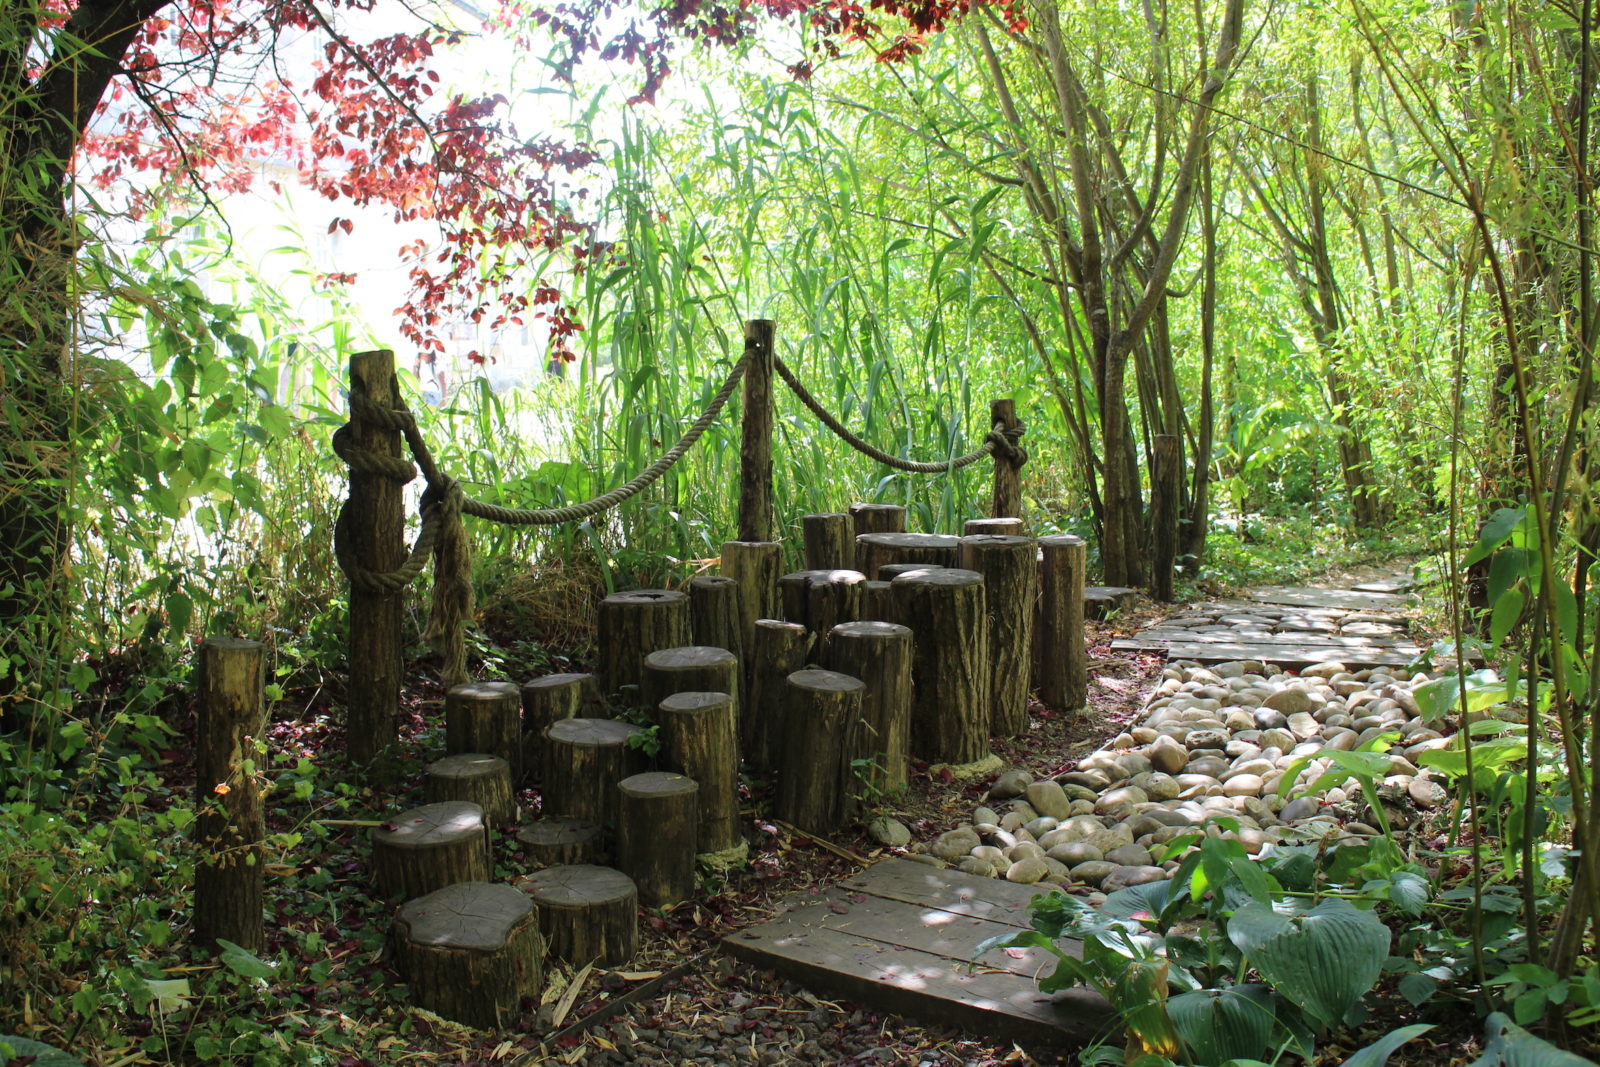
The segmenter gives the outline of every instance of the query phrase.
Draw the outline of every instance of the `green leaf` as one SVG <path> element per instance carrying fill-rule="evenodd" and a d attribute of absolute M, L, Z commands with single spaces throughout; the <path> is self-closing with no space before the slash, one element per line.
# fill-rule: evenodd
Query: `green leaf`
<path fill-rule="evenodd" d="M 1524 549 L 1516 547 L 1507 547 L 1496 553 L 1491 560 L 1486 599 L 1488 603 L 1494 603 L 1520 579 L 1533 577 L 1538 571 L 1538 556 Z"/>
<path fill-rule="evenodd" d="M 1592 1061 L 1560 1049 L 1524 1030 L 1503 1013 L 1495 1012 L 1489 1015 L 1486 1027 L 1486 1045 L 1484 1053 L 1468 1067 L 1594 1067 Z"/>
<path fill-rule="evenodd" d="M 1405 999 L 1415 1007 L 1419 1007 L 1433 997 L 1437 991 L 1438 981 L 1427 974 L 1415 972 L 1405 975 L 1398 981 L 1398 990 Z"/>
<path fill-rule="evenodd" d="M 1520 588 L 1510 588 L 1493 601 L 1490 630 L 1490 645 L 1498 646 L 1521 617 L 1527 598 Z"/>
<path fill-rule="evenodd" d="M 1262 985 L 1239 985 L 1224 989 L 1185 993 L 1170 997 L 1167 1003 L 1167 1012 L 1197 1067 L 1215 1067 L 1230 1059 L 1264 1055 L 1275 1044 L 1276 1016 L 1270 992 Z"/>
<path fill-rule="evenodd" d="M 278 973 L 276 967 L 267 963 L 243 947 L 225 939 L 218 938 L 217 943 L 223 950 L 221 957 L 222 963 L 235 973 L 248 979 L 265 979 L 274 977 Z"/>
<path fill-rule="evenodd" d="M 67 1053 L 48 1045 L 29 1039 L 14 1036 L 0 1035 L 0 1067 L 5 1067 L 15 1059 L 21 1057 L 32 1057 L 31 1064 L 35 1067 L 84 1067 L 82 1062 Z"/>
<path fill-rule="evenodd" d="M 1431 1024 L 1413 1024 L 1393 1031 L 1372 1044 L 1356 1052 L 1343 1063 L 1342 1067 L 1385 1067 L 1389 1057 L 1402 1045 L 1433 1029 Z"/>
<path fill-rule="evenodd" d="M 1469 566 L 1484 558 L 1503 543 L 1524 520 L 1527 508 L 1502 508 L 1496 510 L 1485 524 L 1476 543 L 1463 561 L 1463 566 Z"/>
<path fill-rule="evenodd" d="M 190 985 L 187 979 L 177 979 L 159 980 L 151 979 L 146 982 L 158 1011 L 164 1014 L 179 1010 L 183 1007 L 190 994 Z"/>
<path fill-rule="evenodd" d="M 1358 910 L 1347 901 L 1338 898 L 1325 900 L 1307 913 L 1290 918 L 1259 902 L 1253 902 L 1236 912 L 1228 924 L 1228 938 L 1245 953 L 1270 986 L 1326 1028 L 1338 1027 L 1348 1011 L 1375 985 L 1388 954 L 1391 933 L 1372 912 Z"/>
<path fill-rule="evenodd" d="M 1422 915 L 1428 903 L 1430 895 L 1430 885 L 1427 879 L 1413 871 L 1398 871 L 1392 876 L 1389 899 L 1393 904 L 1406 914 L 1414 917 Z"/>

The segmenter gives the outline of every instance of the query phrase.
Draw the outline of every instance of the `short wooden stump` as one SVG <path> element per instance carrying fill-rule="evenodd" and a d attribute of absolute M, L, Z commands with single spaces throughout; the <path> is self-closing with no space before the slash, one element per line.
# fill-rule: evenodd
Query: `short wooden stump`
<path fill-rule="evenodd" d="M 623 872 L 607 867 L 588 865 L 557 866 L 525 876 L 517 885 L 537 904 L 539 926 L 545 938 L 549 955 L 577 968 L 592 962 L 605 967 L 622 967 L 632 961 L 638 947 L 638 896 L 634 882 Z"/>
<path fill-rule="evenodd" d="M 446 1018 L 477 1028 L 503 1029 L 515 1021 L 522 996 L 537 996 L 543 985 L 542 944 L 535 907 L 528 897 L 508 885 L 477 882 L 452 884 L 402 905 L 391 933 L 396 966 L 411 988 L 413 1003 Z"/>
<path fill-rule="evenodd" d="M 530 865 L 541 868 L 575 864 L 595 864 L 604 862 L 607 858 L 600 824 L 591 820 L 559 816 L 544 818 L 524 826 L 515 835 Z"/>
<path fill-rule="evenodd" d="M 486 822 L 491 826 L 504 826 L 517 821 L 518 813 L 512 790 L 510 766 L 503 758 L 483 753 L 467 753 L 444 757 L 430 765 L 426 772 L 426 796 L 429 802 L 466 801 L 478 804 L 483 809 Z"/>
<path fill-rule="evenodd" d="M 642 733 L 639 727 L 618 720 L 586 718 L 572 718 L 558 721 L 547 728 L 543 801 L 546 814 L 582 817 L 605 826 L 614 823 L 616 810 L 615 786 L 620 780 L 644 769 L 645 757 L 642 750 L 629 744 L 630 739 Z"/>
<path fill-rule="evenodd" d="M 636 883 L 640 902 L 647 907 L 672 906 L 695 895 L 695 857 L 699 818 L 699 783 L 683 775 L 669 772 L 650 772 L 629 777 L 618 784 L 620 807 L 616 853 L 618 867 Z"/>
<path fill-rule="evenodd" d="M 373 832 L 372 872 L 379 891 L 384 897 L 408 900 L 429 894 L 457 882 L 487 882 L 492 874 L 482 807 L 464 800 L 427 804 L 393 816 Z"/>

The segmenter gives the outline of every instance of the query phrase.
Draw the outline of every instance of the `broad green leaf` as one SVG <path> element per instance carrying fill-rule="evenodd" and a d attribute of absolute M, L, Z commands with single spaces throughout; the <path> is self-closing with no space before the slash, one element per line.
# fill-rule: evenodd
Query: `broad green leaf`
<path fill-rule="evenodd" d="M 248 979 L 264 979 L 274 977 L 278 972 L 276 967 L 267 963 L 240 945 L 218 937 L 217 942 L 222 949 L 221 958 L 224 965 L 237 974 Z"/>
<path fill-rule="evenodd" d="M 1493 604 L 1520 579 L 1533 577 L 1538 571 L 1538 556 L 1524 549 L 1515 547 L 1507 547 L 1495 553 L 1491 561 L 1490 573 L 1487 585 L 1487 602 Z"/>
<path fill-rule="evenodd" d="M 1502 642 L 1515 624 L 1520 620 L 1527 599 L 1520 588 L 1509 588 L 1493 601 L 1490 630 L 1490 644 L 1497 646 Z"/>
<path fill-rule="evenodd" d="M 163 1014 L 180 1010 L 190 994 L 190 985 L 187 979 L 176 979 L 158 980 L 147 980 L 147 986 L 157 1008 Z"/>
<path fill-rule="evenodd" d="M 1430 886 L 1427 879 L 1413 871 L 1399 871 L 1394 874 L 1391 880 L 1389 900 L 1403 912 L 1414 917 L 1422 915 L 1427 906 L 1430 894 Z"/>
<path fill-rule="evenodd" d="M 1501 508 L 1496 510 L 1485 524 L 1476 543 L 1463 561 L 1463 566 L 1469 566 L 1484 558 L 1503 543 L 1524 520 L 1527 508 Z"/>
<path fill-rule="evenodd" d="M 1328 1029 L 1339 1025 L 1348 1011 L 1375 985 L 1388 954 L 1391 936 L 1386 926 L 1371 912 L 1358 910 L 1347 901 L 1335 898 L 1324 901 L 1303 915 L 1287 917 L 1256 901 L 1237 911 L 1228 924 L 1228 935 L 1274 990 Z"/>
<path fill-rule="evenodd" d="M 1385 1067 L 1390 1056 L 1401 1046 L 1433 1029 L 1432 1024 L 1414 1024 L 1394 1030 L 1369 1046 L 1359 1050 L 1344 1062 L 1343 1067 Z"/>
<path fill-rule="evenodd" d="M 1167 1006 L 1168 1015 L 1197 1067 L 1215 1067 L 1230 1059 L 1264 1055 L 1275 1044 L 1276 1016 L 1269 991 L 1261 985 L 1240 985 L 1224 989 L 1184 993 L 1169 998 Z"/>
<path fill-rule="evenodd" d="M 84 1067 L 81 1061 L 65 1052 L 48 1045 L 30 1039 L 14 1036 L 0 1035 L 0 1067 L 5 1067 L 18 1057 L 29 1057 L 32 1067 Z"/>
<path fill-rule="evenodd" d="M 1436 979 L 1424 973 L 1414 972 L 1405 975 L 1398 981 L 1398 990 L 1405 999 L 1414 1006 L 1420 1006 L 1432 998 L 1437 991 L 1438 983 Z"/>
<path fill-rule="evenodd" d="M 1592 1061 L 1561 1049 L 1529 1033 L 1500 1011 L 1489 1014 L 1486 1026 L 1486 1045 L 1484 1053 L 1468 1067 L 1594 1067 Z"/>

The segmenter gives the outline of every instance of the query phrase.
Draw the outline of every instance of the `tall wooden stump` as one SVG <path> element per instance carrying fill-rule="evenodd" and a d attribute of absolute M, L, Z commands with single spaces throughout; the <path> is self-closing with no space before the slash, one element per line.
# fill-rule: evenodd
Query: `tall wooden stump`
<path fill-rule="evenodd" d="M 657 709 L 662 700 L 673 694 L 687 692 L 727 692 L 733 705 L 737 706 L 740 687 L 740 666 L 737 656 L 725 649 L 700 646 L 686 646 L 655 651 L 645 658 L 642 690 L 646 708 Z"/>
<path fill-rule="evenodd" d="M 603 846 L 603 837 L 601 825 L 591 820 L 556 816 L 542 818 L 519 829 L 516 839 L 530 865 L 537 868 L 562 865 L 603 863 L 609 858 Z"/>
<path fill-rule="evenodd" d="M 740 728 L 741 748 L 747 761 L 754 770 L 765 772 L 775 769 L 777 753 L 783 745 L 782 724 L 785 678 L 805 665 L 811 646 L 811 636 L 803 625 L 770 619 L 756 621 L 753 636 L 749 689 L 740 706 Z"/>
<path fill-rule="evenodd" d="M 447 691 L 444 704 L 446 752 L 450 754 L 481 753 L 496 756 L 507 761 L 514 785 L 522 780 L 524 748 L 521 717 L 521 690 L 516 684 L 505 682 L 486 682 L 455 686 Z"/>
<path fill-rule="evenodd" d="M 893 612 L 891 592 L 892 587 L 890 581 L 870 580 L 862 584 L 862 603 L 860 614 L 860 621 L 892 621 L 894 617 Z"/>
<path fill-rule="evenodd" d="M 523 768 L 526 776 L 543 776 L 544 731 L 557 720 L 578 717 L 604 717 L 604 708 L 597 677 L 586 673 L 560 673 L 532 679 L 521 686 L 523 753 Z"/>
<path fill-rule="evenodd" d="M 866 797 L 901 789 L 907 785 L 911 702 L 912 631 L 904 626 L 877 620 L 841 624 L 833 629 L 828 647 L 827 667 L 835 672 L 864 681 L 860 721 L 850 740 L 847 762 Z"/>
<path fill-rule="evenodd" d="M 799 571 L 783 576 L 779 582 L 786 620 L 803 624 L 821 642 L 834 626 L 842 622 L 856 621 L 860 616 L 862 596 L 866 579 L 861 572 L 849 569 Z"/>
<path fill-rule="evenodd" d="M 929 569 L 937 569 L 936 565 L 920 563 L 894 563 L 881 565 L 878 569 L 879 580 L 885 582 L 891 582 L 902 574 Z"/>
<path fill-rule="evenodd" d="M 379 892 L 386 898 L 414 899 L 458 882 L 489 881 L 492 870 L 482 808 L 469 802 L 454 801 L 429 804 L 397 814 L 373 831 L 372 873 Z"/>
<path fill-rule="evenodd" d="M 772 473 L 773 379 L 775 363 L 775 323 L 770 320 L 749 320 L 744 325 L 745 349 L 752 354 L 742 380 L 742 402 L 741 471 L 738 513 L 739 539 L 748 542 L 771 541 L 775 535 L 772 501 Z"/>
<path fill-rule="evenodd" d="M 514 798 L 509 766 L 503 758 L 481 753 L 464 753 L 448 756 L 430 764 L 426 771 L 425 795 L 428 802 L 463 801 L 474 803 L 483 809 L 485 821 L 491 827 L 509 825 L 518 819 L 518 811 Z"/>
<path fill-rule="evenodd" d="M 780 617 L 777 582 L 784 569 L 782 544 L 772 541 L 753 542 L 729 541 L 722 544 L 720 565 L 722 576 L 732 579 L 738 584 L 742 639 L 748 649 L 756 619 Z"/>
<path fill-rule="evenodd" d="M 663 767 L 691 778 L 699 784 L 699 824 L 696 839 L 696 852 L 711 854 L 737 849 L 744 844 L 738 822 L 737 770 L 738 766 L 737 723 L 732 698 L 725 692 L 679 692 L 663 699 L 657 708 L 661 723 L 659 759 Z"/>
<path fill-rule="evenodd" d="M 1058 712 L 1085 707 L 1087 699 L 1087 655 L 1084 622 L 1084 589 L 1086 565 L 1086 545 L 1082 539 L 1071 535 L 1056 535 L 1038 538 L 1040 590 L 1033 645 L 1033 674 L 1040 701 L 1047 707 Z"/>
<path fill-rule="evenodd" d="M 881 533 L 857 536 L 857 558 L 862 565 L 859 569 L 870 578 L 878 578 L 877 569 L 885 564 L 906 563 L 952 567 L 957 566 L 959 553 L 959 538 L 951 535 L 902 533 L 894 534 Z"/>
<path fill-rule="evenodd" d="M 631 962 L 637 952 L 638 936 L 637 916 L 638 896 L 633 881 L 620 871 L 611 868 L 586 865 L 559 866 L 528 875 L 517 883 L 518 888 L 531 896 L 537 908 L 539 925 L 547 943 L 548 955 L 577 968 L 592 962 L 607 968 L 620 968 Z"/>
<path fill-rule="evenodd" d="M 861 680 L 831 671 L 810 669 L 789 674 L 785 684 L 784 745 L 779 757 L 778 785 L 775 809 L 778 818 L 810 833 L 825 834 L 840 829 L 853 806 L 850 793 L 858 788 L 848 762 L 849 739 L 860 718 L 865 685 Z"/>
<path fill-rule="evenodd" d="M 668 907 L 694 896 L 696 885 L 695 855 L 698 820 L 698 783 L 684 775 L 668 772 L 650 772 L 630 777 L 619 783 L 619 815 L 617 841 L 617 866 L 635 882 L 641 904 L 646 907 Z"/>
<path fill-rule="evenodd" d="M 612 594 L 603 599 L 599 610 L 597 639 L 601 690 L 608 695 L 641 684 L 643 658 L 652 651 L 690 644 L 690 602 L 686 594 L 672 590 L 647 589 Z"/>
<path fill-rule="evenodd" d="M 579 817 L 607 826 L 615 822 L 615 788 L 618 781 L 644 770 L 644 750 L 629 744 L 630 739 L 643 733 L 639 727 L 615 720 L 591 718 L 573 718 L 559 721 L 547 728 L 546 762 L 542 812 L 547 815 Z"/>
<path fill-rule="evenodd" d="M 1026 461 L 1026 453 L 1019 448 L 1015 452 L 996 450 L 993 455 L 994 467 L 991 515 L 997 517 L 1020 516 L 1022 512 L 1020 469 Z M 991 422 L 998 425 L 1011 441 L 1015 442 L 1023 431 L 1023 424 L 1016 416 L 1014 399 L 996 399 L 991 402 Z"/>
<path fill-rule="evenodd" d="M 742 660 L 747 642 L 739 586 L 734 579 L 719 576 L 701 575 L 690 579 L 688 586 L 690 601 L 692 643 L 700 646 L 726 649 Z"/>
<path fill-rule="evenodd" d="M 404 590 L 374 589 L 352 578 L 348 622 L 349 689 L 347 742 L 351 761 L 358 766 L 366 764 L 397 738 L 399 697 L 403 667 L 402 633 Z M 398 569 L 405 560 L 403 485 L 410 477 L 395 477 L 403 469 L 401 432 L 363 417 L 361 408 L 352 403 L 350 445 L 388 464 L 397 466 L 394 472 L 351 468 L 348 501 L 341 518 L 348 537 L 348 551 L 355 565 L 372 573 L 386 573 Z M 361 396 L 384 410 L 400 406 L 393 351 L 382 350 L 354 354 L 350 361 L 351 398 Z"/>
<path fill-rule="evenodd" d="M 965 535 L 970 536 L 985 534 L 1012 536 L 1024 536 L 1026 532 L 1023 520 L 1015 517 L 995 517 L 966 520 L 964 528 Z"/>
<path fill-rule="evenodd" d="M 543 986 L 543 942 L 534 905 L 526 895 L 507 885 L 478 882 L 454 884 L 404 904 L 397 914 L 391 942 L 396 967 L 410 989 L 414 1003 L 447 1019 L 482 1029 L 506 1029 L 517 1017 L 522 996 L 537 997 Z"/>
<path fill-rule="evenodd" d="M 264 947 L 262 844 L 265 832 L 263 802 L 255 778 L 257 755 L 256 742 L 265 732 L 267 716 L 264 695 L 264 644 L 253 641 L 214 637 L 201 642 L 198 669 L 199 702 L 196 747 L 196 784 L 194 933 L 197 943 L 211 945 L 220 937 L 256 951 Z"/>
<path fill-rule="evenodd" d="M 962 567 L 983 574 L 987 609 L 990 680 L 991 735 L 1012 738 L 1026 732 L 1033 629 L 1038 584 L 1035 540 L 1027 537 L 981 534 L 961 539 Z"/>
<path fill-rule="evenodd" d="M 1179 517 L 1182 509 L 1183 472 L 1182 467 L 1181 439 L 1175 435 L 1161 434 L 1154 437 L 1152 454 L 1151 561 L 1151 579 L 1149 589 L 1152 599 L 1162 602 L 1170 602 L 1174 599 L 1173 586 L 1177 554 Z"/>
<path fill-rule="evenodd" d="M 854 568 L 867 574 L 869 579 L 875 576 L 864 566 L 863 553 L 858 539 L 861 535 L 873 533 L 901 533 L 906 531 L 906 509 L 901 505 L 856 503 L 849 506 L 848 511 L 851 518 L 853 535 L 856 539 L 854 549 Z"/>
<path fill-rule="evenodd" d="M 854 569 L 854 535 L 851 517 L 848 513 L 815 513 L 801 517 L 805 568 L 815 570 L 837 570 Z"/>
<path fill-rule="evenodd" d="M 985 595 L 982 575 L 969 570 L 950 568 L 904 574 L 891 584 L 897 621 L 911 629 L 914 636 L 911 753 L 931 762 L 962 766 L 988 758 L 989 714 L 989 660 Z"/>

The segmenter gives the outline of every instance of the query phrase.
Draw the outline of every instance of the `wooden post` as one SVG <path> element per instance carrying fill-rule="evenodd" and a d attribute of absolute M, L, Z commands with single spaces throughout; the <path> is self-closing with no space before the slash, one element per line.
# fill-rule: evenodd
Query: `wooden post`
<path fill-rule="evenodd" d="M 854 503 L 848 509 L 855 537 L 870 533 L 900 533 L 906 531 L 906 508 L 901 505 Z M 868 574 L 869 579 L 874 577 L 863 565 L 862 551 L 857 540 L 854 552 L 854 568 Z"/>
<path fill-rule="evenodd" d="M 513 789 L 522 781 L 524 744 L 521 719 L 521 689 L 511 682 L 485 682 L 454 686 L 447 691 L 444 704 L 445 720 L 445 745 L 447 754 L 477 753 L 497 756 L 508 763 Z"/>
<path fill-rule="evenodd" d="M 348 628 L 349 684 L 347 714 L 347 746 L 352 763 L 364 766 L 397 738 L 399 696 L 402 674 L 402 634 L 403 592 L 372 591 L 351 583 Z M 381 574 L 397 569 L 406 558 L 402 485 L 387 474 L 351 469 L 345 522 L 350 549 L 358 566 Z M 381 350 L 356 354 L 350 360 L 351 391 L 386 409 L 396 409 L 399 403 L 393 351 Z M 366 421 L 353 407 L 351 416 L 352 444 L 359 450 L 398 460 L 402 455 L 402 434 Z"/>
<path fill-rule="evenodd" d="M 638 726 L 610 719 L 575 718 L 557 721 L 545 730 L 547 741 L 542 810 L 545 815 L 574 816 L 608 826 L 614 823 L 616 808 L 615 783 L 644 769 L 645 753 L 628 742 L 642 731 Z"/>
<path fill-rule="evenodd" d="M 985 534 L 1016 536 L 1024 536 L 1026 532 L 1023 520 L 1016 517 L 995 517 L 966 520 L 964 530 L 965 535 L 970 536 Z"/>
<path fill-rule="evenodd" d="M 1085 707 L 1087 698 L 1087 657 L 1084 628 L 1084 589 L 1086 564 L 1086 545 L 1082 539 L 1071 535 L 1053 535 L 1039 538 L 1040 593 L 1034 635 L 1033 675 L 1040 701 L 1051 710 L 1059 712 Z"/>
<path fill-rule="evenodd" d="M 1021 480 L 1020 472 L 1024 459 L 1011 457 L 997 451 L 993 457 L 995 461 L 991 517 L 1022 517 Z M 1014 399 L 998 399 L 991 402 L 991 423 L 999 423 L 1004 431 L 1021 430 L 1022 424 L 1016 415 Z"/>
<path fill-rule="evenodd" d="M 860 721 L 851 738 L 847 760 L 855 789 L 871 800 L 872 795 L 896 791 L 907 785 L 911 696 L 912 632 L 906 627 L 886 622 L 865 621 L 840 624 L 831 631 L 826 660 L 829 669 L 865 682 Z"/>
<path fill-rule="evenodd" d="M 723 576 L 733 579 L 738 584 L 742 639 L 749 648 L 756 619 L 779 617 L 778 580 L 783 571 L 782 544 L 770 541 L 756 542 L 730 541 L 722 544 L 720 568 Z"/>
<path fill-rule="evenodd" d="M 471 802 L 453 801 L 427 804 L 393 816 L 373 832 L 372 873 L 378 889 L 383 897 L 410 900 L 461 882 L 488 882 L 492 876 L 492 864 L 482 808 Z"/>
<path fill-rule="evenodd" d="M 862 604 L 860 612 L 860 621 L 875 621 L 890 622 L 894 618 L 891 595 L 891 585 L 890 581 L 870 580 L 863 583 Z"/>
<path fill-rule="evenodd" d="M 560 673 L 532 679 L 521 686 L 523 746 L 523 769 L 525 776 L 543 776 L 544 730 L 560 719 L 579 717 L 604 717 L 605 713 L 596 676 L 586 673 Z"/>
<path fill-rule="evenodd" d="M 798 571 L 778 579 L 784 619 L 805 625 L 821 644 L 834 625 L 843 622 L 856 621 L 859 617 L 866 578 L 860 572 L 850 569 Z"/>
<path fill-rule="evenodd" d="M 601 826 L 592 820 L 557 816 L 546 816 L 521 828 L 516 835 L 516 840 L 527 860 L 534 868 L 578 864 L 602 864 L 607 859 Z"/>
<path fill-rule="evenodd" d="M 810 634 L 803 625 L 771 619 L 758 619 L 754 627 L 748 689 L 740 711 L 741 746 L 746 760 L 756 771 L 766 772 L 775 769 L 777 753 L 782 749 L 783 684 L 787 676 L 805 665 L 811 646 Z"/>
<path fill-rule="evenodd" d="M 643 658 L 654 650 L 688 645 L 690 639 L 690 613 L 688 596 L 681 592 L 659 589 L 646 589 L 613 594 L 602 599 L 598 618 L 598 670 L 603 694 L 613 694 L 641 684 Z M 639 704 L 636 693 L 632 703 Z"/>
<path fill-rule="evenodd" d="M 821 570 L 854 569 L 854 554 L 851 516 L 846 513 L 818 513 L 802 516 L 802 525 L 805 568 Z"/>
<path fill-rule="evenodd" d="M 674 694 L 688 692 L 724 692 L 736 705 L 738 700 L 740 667 L 738 658 L 726 649 L 700 646 L 656 650 L 645 658 L 642 691 L 645 708 L 656 709 L 665 698 Z M 699 777 L 687 770 L 691 777 Z"/>
<path fill-rule="evenodd" d="M 516 887 L 532 896 L 549 956 L 563 961 L 576 969 L 593 962 L 604 968 L 621 969 L 631 962 L 638 948 L 638 893 L 633 881 L 613 868 L 585 865 L 557 866 L 520 878 Z"/>
<path fill-rule="evenodd" d="M 733 700 L 726 692 L 679 692 L 663 699 L 658 706 L 662 767 L 694 779 L 699 785 L 699 820 L 695 846 L 698 853 L 722 853 L 743 845 L 738 819 L 737 773 L 738 769 L 737 726 Z"/>
<path fill-rule="evenodd" d="M 670 907 L 693 896 L 696 887 L 695 868 L 699 786 L 693 779 L 671 772 L 651 772 L 629 777 L 619 783 L 619 817 L 617 839 L 617 866 L 636 883 L 640 904 L 646 907 Z"/>
<path fill-rule="evenodd" d="M 863 564 L 858 569 L 872 579 L 878 578 L 878 567 L 895 563 L 912 563 L 948 567 L 957 567 L 959 552 L 959 538 L 952 535 L 909 533 L 871 533 L 856 537 L 857 559 Z"/>
<path fill-rule="evenodd" d="M 961 566 L 984 575 L 987 608 L 990 676 L 991 735 L 1010 738 L 1026 733 L 1028 722 L 1027 712 L 1037 580 L 1036 548 L 1033 538 L 982 534 L 961 538 Z"/>
<path fill-rule="evenodd" d="M 850 807 L 847 791 L 854 787 L 848 763 L 849 738 L 859 720 L 865 685 L 861 680 L 832 671 L 807 669 L 791 673 L 785 683 L 784 732 L 775 809 L 778 818 L 812 834 L 827 834 L 841 828 Z"/>
<path fill-rule="evenodd" d="M 441 1016 L 477 1028 L 497 1030 L 513 1026 L 524 996 L 537 998 L 543 986 L 543 947 L 534 906 L 529 897 L 507 884 L 457 883 L 407 903 L 398 912 L 390 945 L 397 969 L 410 987 L 414 1003 Z"/>
<path fill-rule="evenodd" d="M 742 379 L 742 417 L 741 476 L 738 514 L 739 540 L 750 542 L 771 542 L 775 535 L 772 501 L 772 447 L 775 323 L 770 320 L 752 320 L 745 323 L 745 345 L 755 349 Z"/>
<path fill-rule="evenodd" d="M 265 832 L 263 802 L 254 777 L 255 742 L 267 726 L 264 693 L 264 646 L 259 642 L 216 637 L 204 640 L 200 647 L 198 729 L 196 745 L 196 786 L 197 798 L 194 930 L 197 943 L 211 945 L 220 937 L 257 952 L 264 947 L 262 844 Z"/>
<path fill-rule="evenodd" d="M 477 804 L 483 810 L 486 823 L 491 827 L 502 827 L 516 822 L 519 813 L 514 797 L 510 767 L 503 758 L 481 753 L 463 753 L 447 756 L 429 765 L 426 771 L 425 795 L 428 802 L 465 801 Z"/>
<path fill-rule="evenodd" d="M 1178 539 L 1178 522 L 1181 511 L 1182 471 L 1181 443 L 1179 436 L 1162 434 L 1154 436 L 1152 458 L 1152 508 L 1151 515 L 1152 559 L 1150 596 L 1157 601 L 1170 602 L 1174 599 L 1173 585 Z"/>
<path fill-rule="evenodd" d="M 913 705 L 911 729 L 911 753 L 930 762 L 962 767 L 987 760 L 990 723 L 988 633 L 983 576 L 971 570 L 948 568 L 907 573 L 891 582 L 896 621 L 913 630 Z"/>
<path fill-rule="evenodd" d="M 690 579 L 688 586 L 690 605 L 692 640 L 695 645 L 726 649 L 742 660 L 747 636 L 744 627 L 739 584 L 734 579 L 719 576 L 701 575 Z"/>

